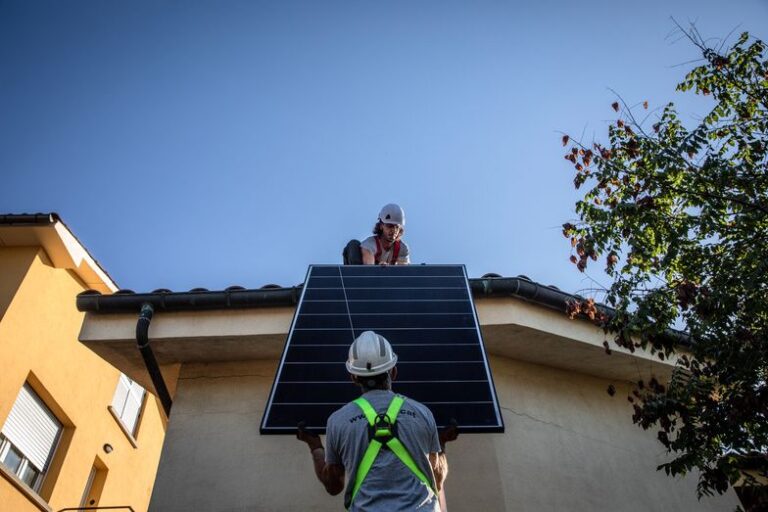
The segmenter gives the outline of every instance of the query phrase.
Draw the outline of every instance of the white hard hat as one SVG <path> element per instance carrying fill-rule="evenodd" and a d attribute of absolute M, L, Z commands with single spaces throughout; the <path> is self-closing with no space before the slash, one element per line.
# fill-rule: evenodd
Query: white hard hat
<path fill-rule="evenodd" d="M 389 370 L 395 366 L 397 362 L 397 355 L 394 353 L 390 344 L 383 336 L 379 335 L 372 331 L 365 331 L 358 336 L 350 346 L 348 359 L 346 363 L 346 367 L 348 372 L 354 375 L 361 376 L 373 376 L 381 374 Z"/>
<path fill-rule="evenodd" d="M 383 206 L 379 214 L 379 220 L 384 223 L 389 224 L 397 224 L 401 226 L 405 226 L 405 214 L 403 210 L 399 205 L 392 203 Z"/>

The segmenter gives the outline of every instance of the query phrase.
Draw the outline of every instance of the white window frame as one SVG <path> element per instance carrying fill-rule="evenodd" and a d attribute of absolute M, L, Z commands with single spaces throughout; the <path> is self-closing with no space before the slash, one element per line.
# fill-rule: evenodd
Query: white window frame
<path fill-rule="evenodd" d="M 127 433 L 135 439 L 140 422 L 141 414 L 146 396 L 146 390 L 137 383 L 121 372 L 112 400 L 111 409 L 124 428 Z"/>
<path fill-rule="evenodd" d="M 87 502 L 91 492 L 94 480 L 97 473 L 97 469 L 94 465 L 90 471 L 88 479 L 82 495 L 80 503 L 80 508 L 89 506 Z"/>
<path fill-rule="evenodd" d="M 28 485 L 36 492 L 38 492 L 42 483 L 44 473 L 37 469 L 21 451 L 18 447 L 14 445 L 3 435 L 0 439 L 0 462 L 6 469 L 14 474 L 22 481 Z M 21 461 L 17 469 L 15 469 L 5 465 L 4 461 L 12 447 L 20 456 Z M 30 467 L 37 472 L 35 478 L 31 483 L 22 478 L 22 476 Z"/>
<path fill-rule="evenodd" d="M 29 385 L 25 383 L 16 400 L 11 412 L 13 414 L 20 397 L 24 392 L 32 401 L 26 400 L 28 406 L 32 404 L 37 408 L 36 413 L 40 416 L 48 417 L 48 426 L 55 429 L 55 433 L 50 441 L 46 443 L 47 455 L 42 468 L 30 460 L 30 455 L 25 453 L 23 449 L 8 437 L 9 426 L 8 419 L 0 432 L 0 463 L 9 471 L 14 474 L 34 491 L 38 493 L 45 478 L 48 468 L 60 441 L 63 428 L 61 423 Z M 18 468 L 11 468 L 5 464 L 5 459 L 12 448 L 22 457 Z M 16 423 L 14 431 L 16 436 L 20 435 L 19 430 L 33 430 L 36 426 Z M 22 477 L 30 466 L 37 474 L 31 484 Z M 19 414 L 16 419 L 27 419 L 28 415 Z"/>

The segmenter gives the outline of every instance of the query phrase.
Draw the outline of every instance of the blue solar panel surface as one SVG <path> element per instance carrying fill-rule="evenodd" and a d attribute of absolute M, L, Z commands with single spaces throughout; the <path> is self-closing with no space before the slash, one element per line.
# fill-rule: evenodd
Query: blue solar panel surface
<path fill-rule="evenodd" d="M 310 267 L 267 404 L 260 428 L 262 434 L 292 434 L 300 421 L 313 431 L 324 432 L 327 418 L 333 411 L 359 396 L 359 388 L 351 383 L 344 364 L 350 344 L 362 331 L 373 330 L 387 338 L 398 356 L 398 376 L 393 385 L 394 391 L 424 403 L 433 412 L 439 427 L 445 427 L 454 419 L 462 432 L 503 432 L 504 428 L 464 267 L 460 265 L 361 266 L 314 265 Z"/>

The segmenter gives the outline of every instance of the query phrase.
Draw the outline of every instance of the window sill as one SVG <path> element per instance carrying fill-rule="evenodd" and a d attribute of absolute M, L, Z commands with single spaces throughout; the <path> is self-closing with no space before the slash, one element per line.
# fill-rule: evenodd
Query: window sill
<path fill-rule="evenodd" d="M 2 464 L 0 464 L 0 474 L 22 493 L 34 505 L 40 510 L 44 512 L 52 512 L 52 510 L 47 503 L 24 482 L 16 475 L 9 470 Z"/>
<path fill-rule="evenodd" d="M 137 447 L 137 441 L 131 433 L 127 429 L 120 418 L 115 411 L 113 407 L 109 404 L 108 409 L 115 420 L 119 427 L 130 443 L 135 450 Z"/>

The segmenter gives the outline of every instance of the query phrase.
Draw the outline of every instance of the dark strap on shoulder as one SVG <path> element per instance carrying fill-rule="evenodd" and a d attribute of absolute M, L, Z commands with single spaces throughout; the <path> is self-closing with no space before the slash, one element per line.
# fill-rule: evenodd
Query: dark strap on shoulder
<path fill-rule="evenodd" d="M 393 265 L 397 263 L 400 251 L 401 245 L 401 240 L 396 240 L 393 245 L 392 255 L 390 259 L 389 264 Z M 381 256 L 383 251 L 383 247 L 380 241 L 378 235 L 375 239 L 377 249 L 374 257 L 374 261 L 376 264 L 380 264 Z"/>
<path fill-rule="evenodd" d="M 395 264 L 397 263 L 399 255 L 401 243 L 400 240 L 396 240 L 394 243 L 392 258 L 390 263 L 394 265 Z"/>

